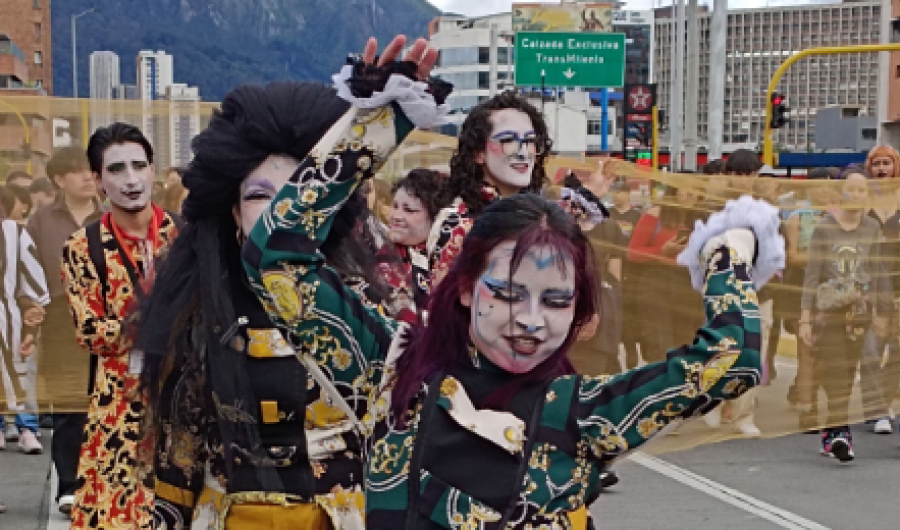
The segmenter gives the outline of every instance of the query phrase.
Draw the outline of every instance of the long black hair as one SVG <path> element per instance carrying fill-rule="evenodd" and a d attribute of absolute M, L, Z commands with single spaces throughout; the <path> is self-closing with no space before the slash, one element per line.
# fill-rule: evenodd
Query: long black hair
<path fill-rule="evenodd" d="M 334 90 L 318 83 L 278 82 L 264 86 L 242 85 L 229 93 L 207 127 L 192 142 L 194 157 L 182 179 L 189 193 L 182 210 L 187 222 L 160 263 L 151 293 L 140 305 L 140 326 L 136 335 L 136 346 L 145 352 L 143 383 L 150 407 L 144 422 L 150 436 L 158 435 L 166 411 L 159 410 L 161 387 L 167 370 L 180 365 L 201 372 L 207 383 L 202 406 L 206 415 L 216 417 L 229 467 L 233 459 L 230 455 L 234 442 L 241 447 L 260 448 L 258 431 L 254 422 L 218 413 L 211 393 L 217 402 L 244 409 L 244 418 L 257 415 L 245 366 L 247 355 L 232 348 L 225 339 L 237 321 L 236 297 L 240 296 L 243 304 L 259 302 L 251 292 L 241 264 L 241 246 L 232 208 L 239 202 L 241 182 L 270 155 L 279 154 L 303 160 L 334 123 L 350 108 L 348 103 L 338 98 Z M 367 241 L 359 236 L 361 213 L 365 211 L 365 198 L 356 196 L 341 210 L 322 249 L 329 265 L 342 273 L 374 277 L 374 257 L 360 247 Z M 173 403 L 184 398 L 172 395 Z M 273 479 L 271 473 L 260 481 Z"/>
<path fill-rule="evenodd" d="M 545 159 L 550 153 L 552 144 L 545 121 L 539 111 L 523 98 L 511 92 L 504 92 L 483 102 L 474 108 L 463 123 L 458 140 L 458 146 L 450 161 L 451 175 L 445 187 L 443 202 L 450 203 L 457 197 L 461 197 L 469 212 L 477 215 L 487 206 L 487 202 L 482 196 L 485 167 L 476 161 L 484 151 L 492 129 L 490 118 L 493 112 L 506 109 L 514 109 L 524 112 L 531 120 L 536 136 L 537 155 L 530 185 L 522 191 L 538 193 L 547 181 L 544 165 Z"/>

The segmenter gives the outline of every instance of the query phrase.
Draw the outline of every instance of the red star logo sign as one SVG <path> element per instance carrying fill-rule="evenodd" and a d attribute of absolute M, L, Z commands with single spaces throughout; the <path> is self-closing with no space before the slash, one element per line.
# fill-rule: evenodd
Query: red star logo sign
<path fill-rule="evenodd" d="M 639 86 L 634 88 L 633 88 L 629 94 L 630 101 L 630 105 L 635 112 L 639 112 L 647 110 L 650 106 L 650 102 L 652 95 L 650 91 L 645 86 Z"/>

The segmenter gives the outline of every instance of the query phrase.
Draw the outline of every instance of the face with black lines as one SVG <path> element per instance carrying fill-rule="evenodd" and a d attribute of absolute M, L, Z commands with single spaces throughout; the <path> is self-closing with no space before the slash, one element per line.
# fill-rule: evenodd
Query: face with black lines
<path fill-rule="evenodd" d="M 282 155 L 270 155 L 265 161 L 247 176 L 241 184 L 239 201 L 233 211 L 236 222 L 245 236 L 249 234 L 262 214 L 280 190 L 288 181 L 300 164 L 295 158 Z"/>
<path fill-rule="evenodd" d="M 517 193 L 531 184 L 537 153 L 537 137 L 531 120 L 527 114 L 517 109 L 502 109 L 492 113 L 490 117 L 492 128 L 484 153 L 485 179 L 488 183 L 496 187 L 502 196 L 506 197 Z"/>
<path fill-rule="evenodd" d="M 511 373 L 520 374 L 529 372 L 557 351 L 568 335 L 574 319 L 576 289 L 574 268 L 570 257 L 559 255 L 552 247 L 540 246 L 529 249 L 516 270 L 510 277 L 511 258 L 516 245 L 516 241 L 504 241 L 496 246 L 489 255 L 487 267 L 470 291 L 461 295 L 461 303 L 471 309 L 470 339 L 478 350 L 495 365 Z"/>
<path fill-rule="evenodd" d="M 135 213 L 143 211 L 148 205 L 152 197 L 154 175 L 153 166 L 148 160 L 146 152 L 140 144 L 132 142 L 110 145 L 103 154 L 103 163 L 100 179 L 102 188 L 112 205 L 128 213 Z"/>

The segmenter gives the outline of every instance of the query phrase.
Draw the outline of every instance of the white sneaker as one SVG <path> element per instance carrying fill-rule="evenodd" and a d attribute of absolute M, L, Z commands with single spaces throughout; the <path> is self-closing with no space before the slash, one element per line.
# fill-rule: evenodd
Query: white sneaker
<path fill-rule="evenodd" d="M 72 509 L 74 504 L 74 495 L 64 495 L 59 498 L 58 504 L 58 508 L 61 513 L 67 516 L 71 516 Z"/>
<path fill-rule="evenodd" d="M 6 442 L 16 442 L 19 438 L 19 431 L 17 427 L 12 423 L 8 423 L 6 427 L 5 438 Z"/>
<path fill-rule="evenodd" d="M 740 419 L 736 422 L 735 427 L 745 438 L 756 438 L 761 436 L 761 432 L 754 422 L 754 417 L 751 415 Z"/>
<path fill-rule="evenodd" d="M 43 448 L 41 444 L 37 439 L 34 433 L 28 429 L 24 429 L 20 436 L 18 444 L 20 451 L 27 455 L 37 455 L 43 453 Z"/>
<path fill-rule="evenodd" d="M 875 424 L 874 428 L 874 432 L 878 434 L 891 434 L 893 431 L 892 425 L 890 419 L 886 418 L 883 418 L 878 420 Z"/>

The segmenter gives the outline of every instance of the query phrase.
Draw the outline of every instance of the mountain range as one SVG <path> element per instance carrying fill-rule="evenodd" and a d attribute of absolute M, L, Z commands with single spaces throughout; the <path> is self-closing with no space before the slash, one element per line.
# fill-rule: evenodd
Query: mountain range
<path fill-rule="evenodd" d="M 80 97 L 89 94 L 89 54 L 94 51 L 113 51 L 120 56 L 120 76 L 122 84 L 136 84 L 136 55 L 141 50 L 162 50 L 174 56 L 174 81 L 199 87 L 202 100 L 219 102 L 228 91 L 241 83 L 286 79 L 327 81 L 344 63 L 348 52 L 361 51 L 368 37 L 375 35 L 383 46 L 396 34 L 406 34 L 410 39 L 426 35 L 428 24 L 440 11 L 425 0 L 55 0 L 52 7 L 54 96 L 72 96 L 71 16 L 93 8 L 99 11 L 78 18 L 77 40 Z"/>

